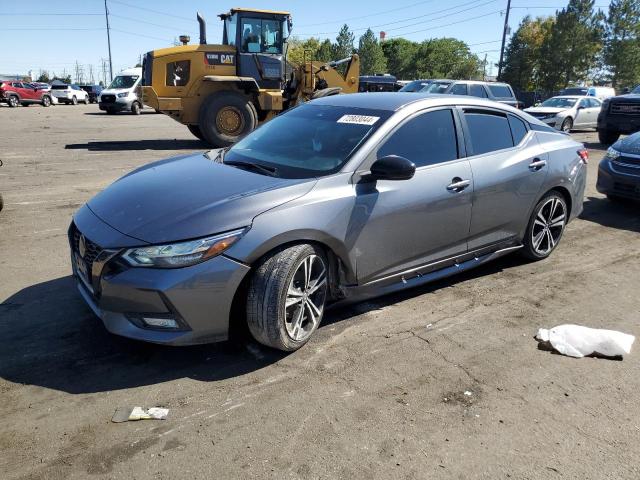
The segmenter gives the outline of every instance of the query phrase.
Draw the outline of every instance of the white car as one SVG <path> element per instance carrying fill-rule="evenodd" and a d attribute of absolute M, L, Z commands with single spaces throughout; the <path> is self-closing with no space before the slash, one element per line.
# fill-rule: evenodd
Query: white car
<path fill-rule="evenodd" d="M 572 129 L 591 128 L 597 128 L 597 118 L 602 106 L 602 102 L 594 96 L 587 96 L 563 95 L 550 98 L 538 105 L 525 109 L 524 111 L 552 127 L 569 133 Z"/>
<path fill-rule="evenodd" d="M 76 105 L 80 102 L 87 104 L 90 104 L 89 94 L 76 85 L 57 84 L 51 86 L 51 95 L 56 98 L 59 103 L 64 103 Z"/>

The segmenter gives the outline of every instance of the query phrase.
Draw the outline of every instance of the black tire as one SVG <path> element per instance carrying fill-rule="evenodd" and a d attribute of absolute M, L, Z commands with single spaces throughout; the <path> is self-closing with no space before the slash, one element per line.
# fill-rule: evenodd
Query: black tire
<path fill-rule="evenodd" d="M 0 211 L 2 211 L 3 207 L 3 198 L 1 194 L 0 195 Z"/>
<path fill-rule="evenodd" d="M 312 95 L 311 99 L 313 99 L 325 97 L 330 96 L 337 95 L 341 93 L 342 89 L 341 87 L 329 87 L 331 88 L 326 88 L 315 91 Z"/>
<path fill-rule="evenodd" d="M 107 114 L 112 115 L 116 114 L 116 110 L 112 109 L 107 109 L 106 112 Z"/>
<path fill-rule="evenodd" d="M 219 148 L 231 146 L 257 127 L 257 112 L 249 98 L 239 93 L 230 91 L 214 93 L 204 101 L 200 109 L 199 118 L 199 128 L 205 140 L 213 146 Z"/>
<path fill-rule="evenodd" d="M 73 105 L 77 105 L 78 103 L 77 97 L 75 96 L 73 96 L 71 100 L 71 104 Z"/>
<path fill-rule="evenodd" d="M 131 110 L 134 115 L 140 115 L 141 113 L 141 105 L 138 103 L 140 102 L 133 102 L 132 105 Z"/>
<path fill-rule="evenodd" d="M 19 106 L 20 104 L 19 98 L 15 95 L 10 95 L 7 100 L 8 105 L 13 108 L 15 108 Z"/>
<path fill-rule="evenodd" d="M 42 98 L 42 102 L 41 103 L 43 107 L 49 107 L 51 104 L 51 99 L 48 95 L 44 95 Z"/>
<path fill-rule="evenodd" d="M 567 117 L 562 123 L 561 128 L 562 131 L 566 133 L 570 133 L 570 132 L 573 127 L 573 120 L 571 117 Z"/>
<path fill-rule="evenodd" d="M 614 143 L 619 139 L 621 133 L 608 130 L 598 130 L 598 135 L 600 143 L 604 145 L 610 145 Z"/>
<path fill-rule="evenodd" d="M 191 133 L 196 137 L 202 141 L 206 141 L 198 125 L 187 125 L 188 128 Z"/>
<path fill-rule="evenodd" d="M 525 258 L 532 260 L 541 260 L 548 257 L 555 250 L 561 239 L 565 229 L 568 216 L 567 204 L 563 195 L 556 191 L 550 191 L 537 203 L 531 215 L 523 242 L 523 247 L 520 251 Z M 563 214 L 563 224 L 559 227 L 547 228 L 549 234 L 544 233 L 545 228 L 541 225 L 543 217 L 554 216 L 545 221 L 547 225 L 556 223 L 550 220 L 557 220 L 560 216 L 556 209 L 561 206 Z M 552 201 L 559 202 L 552 212 L 553 205 L 548 205 Z M 536 240 L 541 233 L 542 235 L 541 241 L 536 247 Z"/>
<path fill-rule="evenodd" d="M 290 352 L 302 347 L 309 339 L 321 323 L 328 294 L 329 269 L 326 254 L 318 247 L 307 244 L 301 244 L 277 251 L 264 259 L 255 270 L 249 284 L 247 299 L 247 323 L 252 336 L 260 343 L 273 348 Z M 319 288 L 308 294 L 304 286 L 300 286 L 299 302 L 288 307 L 293 315 L 287 323 L 287 309 L 286 304 L 289 288 L 297 283 L 303 263 L 312 260 L 312 269 L 325 268 L 324 278 Z M 300 318 L 299 329 L 293 329 L 304 334 L 300 339 L 293 338 L 289 330 L 295 321 L 294 317 Z M 307 304 L 308 299 L 312 299 L 315 305 L 321 305 L 314 317 L 317 321 L 311 322 L 309 314 L 311 311 Z M 305 324 L 308 330 L 302 329 Z"/>

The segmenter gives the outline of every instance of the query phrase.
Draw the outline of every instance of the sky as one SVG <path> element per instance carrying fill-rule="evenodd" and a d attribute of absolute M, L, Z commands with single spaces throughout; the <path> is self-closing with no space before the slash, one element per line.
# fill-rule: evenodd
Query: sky
<path fill-rule="evenodd" d="M 198 43 L 197 10 L 207 19 L 207 43 L 221 43 L 223 26 L 216 16 L 233 6 L 290 11 L 293 18 L 293 36 L 303 39 L 313 36 L 334 40 L 341 26 L 346 22 L 358 38 L 369 27 L 375 32 L 385 31 L 388 38 L 402 37 L 416 41 L 447 36 L 464 40 L 482 59 L 486 53 L 489 64 L 498 63 L 507 0 L 372 0 L 362 1 L 326 0 L 319 2 L 304 0 L 267 0 L 226 3 L 210 0 L 173 1 L 167 0 L 107 0 L 111 32 L 111 46 L 114 75 L 121 70 L 135 65 L 144 52 L 169 46 L 182 34 L 190 34 L 192 43 Z M 27 2 L 0 1 L 0 74 L 31 74 L 36 78 L 40 70 L 75 75 L 77 61 L 87 81 L 91 72 L 96 82 L 103 78 L 103 58 L 108 69 L 108 50 L 104 0 L 68 0 L 61 2 L 34 0 Z M 512 0 L 509 24 L 513 32 L 525 15 L 537 16 L 550 15 L 567 4 L 567 0 Z M 610 0 L 596 0 L 596 6 L 606 11 Z"/>

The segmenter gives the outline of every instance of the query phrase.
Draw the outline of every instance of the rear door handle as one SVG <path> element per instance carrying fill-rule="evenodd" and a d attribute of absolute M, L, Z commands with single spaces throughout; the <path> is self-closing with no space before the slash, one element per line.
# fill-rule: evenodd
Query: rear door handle
<path fill-rule="evenodd" d="M 546 160 L 541 160 L 537 158 L 533 160 L 533 162 L 529 164 L 529 169 L 532 171 L 538 171 L 546 166 L 547 164 Z"/>
<path fill-rule="evenodd" d="M 446 187 L 448 191 L 456 192 L 460 192 L 467 188 L 471 183 L 471 181 L 469 180 L 464 180 L 458 177 L 457 177 L 453 179 L 452 178 L 452 183 Z"/>

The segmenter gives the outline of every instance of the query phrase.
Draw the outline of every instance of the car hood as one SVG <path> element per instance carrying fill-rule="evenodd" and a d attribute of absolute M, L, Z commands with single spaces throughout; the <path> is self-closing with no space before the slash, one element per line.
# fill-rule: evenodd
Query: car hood
<path fill-rule="evenodd" d="M 624 153 L 636 155 L 640 155 L 640 132 L 633 134 L 628 136 L 620 140 L 613 145 L 612 148 L 622 153 Z"/>
<path fill-rule="evenodd" d="M 270 177 L 214 162 L 204 155 L 197 154 L 167 159 L 144 166 L 119 179 L 88 202 L 89 209 L 104 222 L 121 233 L 148 243 L 155 244 L 197 238 L 251 225 L 254 216 L 308 193 L 316 183 L 316 179 L 285 179 Z"/>
<path fill-rule="evenodd" d="M 103 94 L 116 94 L 125 92 L 129 92 L 135 89 L 133 88 L 119 88 L 117 89 L 104 89 L 100 92 L 101 96 Z"/>
<path fill-rule="evenodd" d="M 613 103 L 617 101 L 629 102 L 630 101 L 634 103 L 639 102 L 640 102 L 640 94 L 634 94 L 630 93 L 628 94 L 621 95 L 614 97 L 609 97 L 609 99 L 607 99 Z"/>
<path fill-rule="evenodd" d="M 571 108 L 549 107 L 537 106 L 539 107 L 531 107 L 523 110 L 528 113 L 544 113 L 548 114 L 559 113 L 568 110 L 572 109 Z"/>

